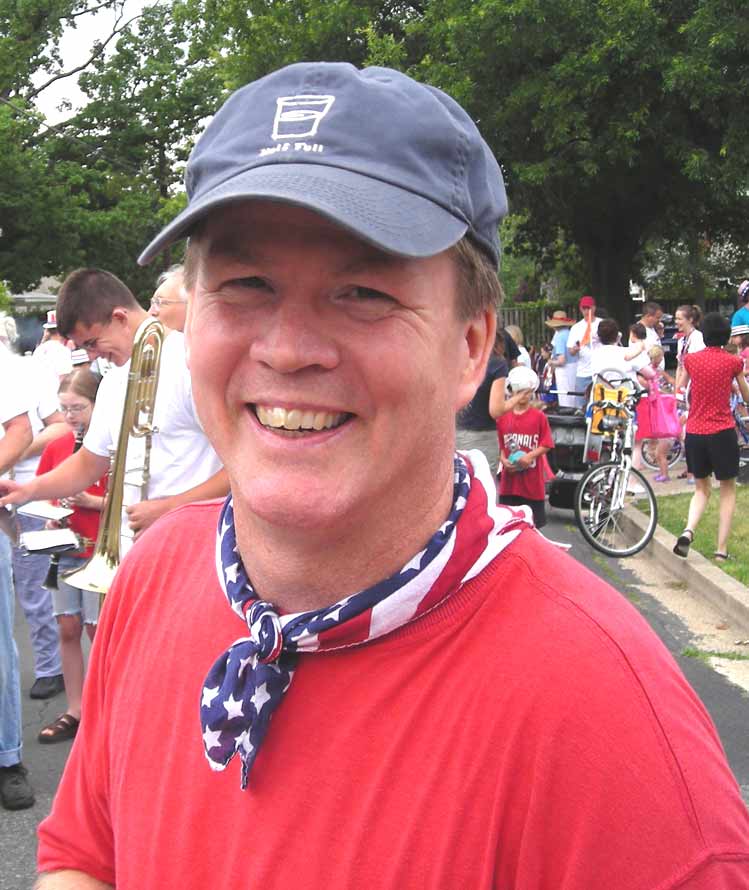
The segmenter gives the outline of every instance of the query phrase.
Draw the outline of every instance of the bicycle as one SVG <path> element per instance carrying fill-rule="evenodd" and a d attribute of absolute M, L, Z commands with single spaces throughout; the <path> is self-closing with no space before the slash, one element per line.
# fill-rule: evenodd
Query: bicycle
<path fill-rule="evenodd" d="M 657 523 L 657 503 L 653 490 L 644 475 L 632 467 L 632 447 L 634 440 L 636 406 L 645 391 L 625 391 L 620 387 L 616 392 L 616 398 L 611 397 L 611 390 L 603 390 L 607 397 L 590 402 L 589 409 L 592 418 L 598 412 L 596 424 L 592 420 L 589 428 L 598 430 L 604 439 L 611 458 L 606 462 L 594 465 L 585 472 L 577 487 L 574 504 L 576 521 L 585 540 L 596 549 L 608 556 L 621 557 L 631 556 L 641 551 L 653 537 Z M 635 510 L 643 517 L 643 523 L 630 518 Z"/>
<path fill-rule="evenodd" d="M 642 440 L 641 445 L 643 462 L 651 469 L 659 469 L 659 464 L 656 457 L 656 451 L 658 443 L 663 440 L 647 438 Z M 682 457 L 683 449 L 682 443 L 680 439 L 674 438 L 671 443 L 667 456 L 667 465 L 670 470 Z"/>

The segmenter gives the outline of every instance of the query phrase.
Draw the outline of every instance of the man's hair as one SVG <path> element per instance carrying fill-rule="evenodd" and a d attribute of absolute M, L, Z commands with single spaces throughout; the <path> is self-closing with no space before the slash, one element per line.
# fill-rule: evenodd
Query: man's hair
<path fill-rule="evenodd" d="M 597 333 L 599 339 L 602 344 L 607 345 L 616 343 L 619 333 L 619 327 L 617 321 L 611 318 L 605 318 L 599 322 Z"/>
<path fill-rule="evenodd" d="M 647 336 L 646 330 L 644 325 L 640 322 L 635 322 L 637 323 L 632 324 L 629 329 L 630 335 L 634 335 L 638 340 L 645 340 Z"/>
<path fill-rule="evenodd" d="M 96 268 L 83 268 L 70 273 L 62 284 L 57 299 L 57 327 L 62 336 L 68 338 L 78 323 L 89 327 L 94 324 L 106 324 L 111 319 L 113 310 L 118 307 L 137 309 L 139 305 L 129 288 L 113 274 Z"/>
<path fill-rule="evenodd" d="M 703 338 L 706 346 L 725 346 L 729 341 L 731 334 L 731 324 L 729 319 L 716 312 L 706 313 L 702 323 L 702 328 Z"/>
<path fill-rule="evenodd" d="M 487 309 L 499 310 L 504 298 L 503 292 L 495 266 L 486 253 L 477 247 L 468 236 L 465 236 L 451 248 L 456 261 L 458 282 L 457 313 L 459 320 L 465 321 L 477 316 Z M 201 224 L 191 233 L 186 249 L 183 273 L 183 285 L 189 292 L 196 282 Z"/>
<path fill-rule="evenodd" d="M 161 273 L 160 273 L 156 281 L 156 287 L 157 289 L 166 281 L 174 275 L 182 272 L 184 277 L 184 266 L 181 264 L 174 264 Z"/>
<path fill-rule="evenodd" d="M 652 301 L 647 301 L 643 306 L 643 316 L 653 316 L 658 312 L 663 310 L 659 303 Z"/>

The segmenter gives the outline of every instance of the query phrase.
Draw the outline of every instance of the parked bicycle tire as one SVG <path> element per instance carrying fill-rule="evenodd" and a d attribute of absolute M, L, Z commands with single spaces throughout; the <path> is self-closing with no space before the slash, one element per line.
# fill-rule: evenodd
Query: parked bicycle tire
<path fill-rule="evenodd" d="M 656 459 L 656 449 L 659 439 L 643 439 L 641 443 L 642 455 L 643 462 L 651 469 L 659 469 L 659 465 Z M 683 452 L 683 446 L 679 439 L 673 438 L 667 457 L 667 464 L 670 469 L 680 460 Z"/>
<path fill-rule="evenodd" d="M 575 515 L 577 523 L 586 541 L 599 551 L 609 556 L 624 557 L 634 555 L 643 549 L 653 537 L 657 523 L 657 502 L 651 487 L 643 474 L 631 468 L 627 471 L 618 461 L 596 465 L 587 471 L 578 485 L 575 496 Z M 647 520 L 642 530 L 625 515 L 628 508 L 638 509 Z M 627 489 L 622 495 L 621 488 L 626 478 Z M 620 499 L 620 506 L 611 506 Z"/>

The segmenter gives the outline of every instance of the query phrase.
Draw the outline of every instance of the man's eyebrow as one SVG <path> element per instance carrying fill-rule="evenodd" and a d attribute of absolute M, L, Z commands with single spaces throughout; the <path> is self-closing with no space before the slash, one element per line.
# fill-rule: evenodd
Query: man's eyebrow
<path fill-rule="evenodd" d="M 409 262 L 409 258 L 387 253 L 373 245 L 363 245 L 362 250 L 355 255 L 350 262 L 344 264 L 341 268 L 341 272 L 348 274 L 354 274 L 375 269 L 392 268 Z M 227 234 L 212 242 L 206 253 L 213 258 L 232 260 L 251 265 L 263 261 L 264 257 L 252 244 L 239 240 L 232 234 Z"/>

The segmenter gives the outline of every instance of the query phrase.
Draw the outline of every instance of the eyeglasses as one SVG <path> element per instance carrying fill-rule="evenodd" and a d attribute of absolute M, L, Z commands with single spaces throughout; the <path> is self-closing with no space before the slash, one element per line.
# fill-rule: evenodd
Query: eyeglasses
<path fill-rule="evenodd" d="M 89 406 L 85 404 L 76 404 L 69 406 L 64 406 L 60 405 L 59 409 L 62 414 L 78 415 L 84 412 Z"/>
<path fill-rule="evenodd" d="M 187 302 L 184 300 L 171 300 L 165 299 L 158 297 L 153 297 L 151 300 L 151 306 L 158 308 L 162 306 L 173 305 L 179 305 Z"/>
<path fill-rule="evenodd" d="M 88 352 L 96 352 L 100 335 L 105 329 L 109 327 L 111 323 L 111 319 L 102 325 L 102 331 L 99 335 L 81 342 L 76 344 L 77 347 Z"/>

